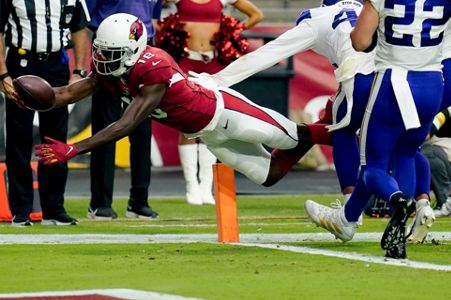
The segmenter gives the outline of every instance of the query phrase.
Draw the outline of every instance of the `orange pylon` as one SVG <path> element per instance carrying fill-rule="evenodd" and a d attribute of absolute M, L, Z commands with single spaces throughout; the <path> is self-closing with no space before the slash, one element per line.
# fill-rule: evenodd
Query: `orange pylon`
<path fill-rule="evenodd" d="M 0 221 L 12 221 L 12 215 L 9 206 L 7 188 L 7 184 L 6 173 L 7 169 L 5 163 L 0 163 Z M 30 219 L 34 221 L 42 220 L 42 212 L 31 212 L 30 215 Z M 37 170 L 38 164 L 37 162 L 32 162 L 31 167 L 34 173 L 37 174 Z M 38 189 L 38 181 L 34 179 L 33 184 L 33 189 Z"/>
<path fill-rule="evenodd" d="M 218 242 L 239 242 L 239 232 L 237 210 L 234 170 L 232 168 L 221 163 L 213 164 L 214 186 L 214 190 L 216 206 L 216 212 L 218 235 Z"/>

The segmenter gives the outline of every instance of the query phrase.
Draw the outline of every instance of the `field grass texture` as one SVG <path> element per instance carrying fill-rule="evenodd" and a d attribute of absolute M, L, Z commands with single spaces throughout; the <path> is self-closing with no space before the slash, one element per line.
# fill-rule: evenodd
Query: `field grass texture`
<path fill-rule="evenodd" d="M 109 288 L 130 288 L 207 299 L 431 299 L 451 299 L 451 272 L 432 269 L 420 269 L 407 266 L 389 265 L 352 259 L 283 251 L 283 246 L 288 246 L 355 255 L 384 258 L 377 239 L 361 240 L 344 243 L 329 238 L 333 236 L 309 222 L 302 204 L 308 198 L 327 204 L 336 199 L 337 195 L 304 196 L 239 196 L 237 203 L 242 240 L 251 235 L 278 235 L 312 237 L 293 241 L 278 240 L 279 249 L 268 249 L 255 246 L 215 243 L 216 226 L 214 206 L 190 206 L 182 199 L 151 199 L 151 206 L 161 214 L 158 220 L 125 219 L 126 199 L 114 199 L 114 208 L 120 217 L 113 221 L 99 221 L 86 219 L 88 199 L 70 199 L 66 201 L 66 210 L 81 221 L 78 226 L 62 227 L 36 225 L 29 228 L 14 228 L 6 223 L 0 223 L 0 293 Z M 419 245 L 408 244 L 409 262 L 429 263 L 451 268 L 451 247 L 448 239 L 435 238 Z M 389 219 L 376 219 L 366 217 L 358 232 L 376 235 L 381 234 Z M 207 241 L 156 242 L 147 236 L 154 235 L 208 236 Z M 27 238 L 50 236 L 57 240 L 69 234 L 70 243 L 50 244 L 29 244 Z M 77 243 L 78 238 L 89 234 L 102 240 L 102 235 L 117 236 L 118 242 L 98 243 Z M 451 218 L 440 218 L 434 223 L 431 232 L 451 233 Z M 147 238 L 137 243 L 122 243 L 119 236 L 130 235 Z M 6 238 L 23 239 L 23 243 L 7 244 Z M 316 238 L 320 232 L 325 240 Z"/>

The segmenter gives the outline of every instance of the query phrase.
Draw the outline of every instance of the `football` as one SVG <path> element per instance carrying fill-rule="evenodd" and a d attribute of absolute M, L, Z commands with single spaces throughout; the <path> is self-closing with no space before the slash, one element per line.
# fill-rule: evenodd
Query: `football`
<path fill-rule="evenodd" d="M 49 110 L 53 108 L 55 103 L 55 94 L 52 88 L 49 83 L 45 80 L 37 76 L 31 75 L 23 75 L 13 80 L 14 87 L 19 97 L 25 104 L 29 108 L 33 110 L 40 111 L 45 111 Z"/>

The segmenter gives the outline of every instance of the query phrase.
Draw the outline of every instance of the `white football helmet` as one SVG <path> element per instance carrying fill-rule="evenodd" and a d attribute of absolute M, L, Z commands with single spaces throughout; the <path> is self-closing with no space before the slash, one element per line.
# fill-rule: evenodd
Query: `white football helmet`
<path fill-rule="evenodd" d="M 147 33 L 145 25 L 135 16 L 123 13 L 118 13 L 110 16 L 103 20 L 97 29 L 96 36 L 93 42 L 92 57 L 97 72 L 102 75 L 112 75 L 118 77 L 125 73 L 130 67 L 134 65 L 146 47 L 147 43 Z"/>

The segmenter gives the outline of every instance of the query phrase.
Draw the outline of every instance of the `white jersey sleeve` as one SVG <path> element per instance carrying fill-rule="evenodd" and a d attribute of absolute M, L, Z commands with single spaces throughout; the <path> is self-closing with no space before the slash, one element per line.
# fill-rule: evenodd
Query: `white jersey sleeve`
<path fill-rule="evenodd" d="M 307 50 L 312 50 L 325 57 L 335 66 L 339 66 L 357 53 L 352 47 L 349 35 L 354 25 L 361 10 L 362 5 L 358 2 L 353 0 L 345 0 L 331 6 L 312 9 L 303 11 L 299 16 L 297 20 L 297 26 L 287 31 L 274 40 L 266 44 L 253 52 L 247 54 L 234 62 L 218 73 L 208 76 L 221 86 L 230 86 L 239 82 L 247 78 L 256 73 L 268 68 L 285 59 L 295 54 L 303 52 Z M 374 66 L 372 57 L 361 63 L 355 71 L 366 75 L 374 70 Z"/>
<path fill-rule="evenodd" d="M 300 24 L 284 33 L 277 38 L 254 51 L 243 56 L 226 67 L 226 68 L 212 76 L 218 85 L 228 87 L 241 81 L 261 71 L 266 69 L 295 54 L 312 48 L 317 38 L 317 34 L 309 24 L 305 22 L 301 22 Z"/>
<path fill-rule="evenodd" d="M 383 8 L 384 0 L 369 0 L 369 1 L 373 6 L 377 12 L 381 12 L 379 11 Z"/>

